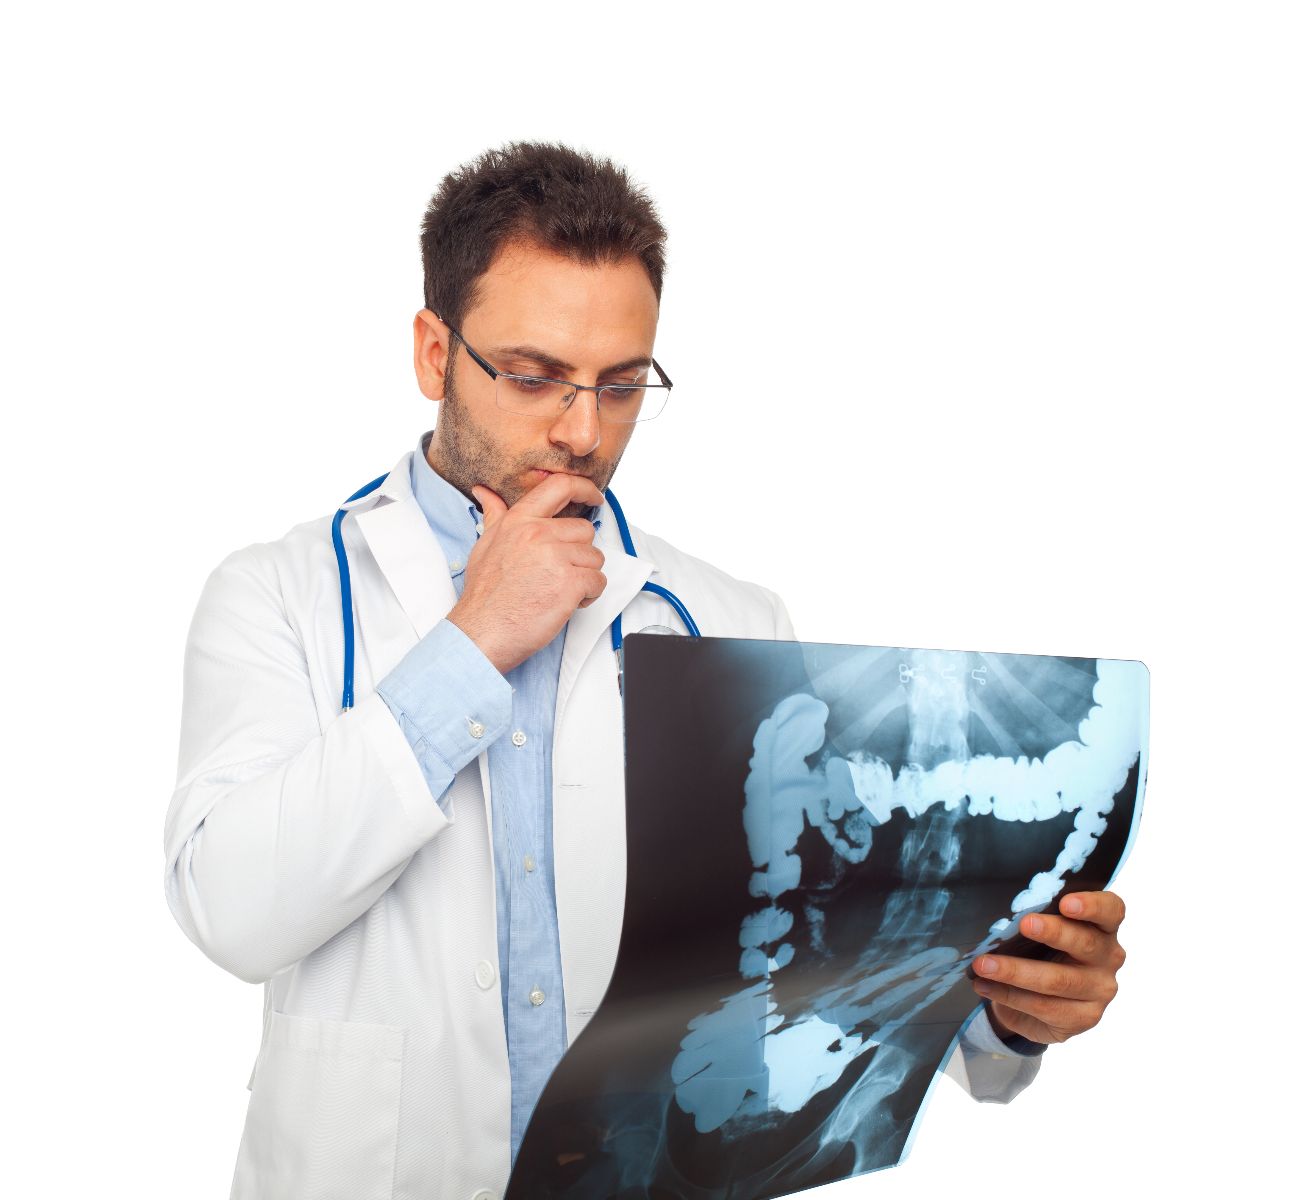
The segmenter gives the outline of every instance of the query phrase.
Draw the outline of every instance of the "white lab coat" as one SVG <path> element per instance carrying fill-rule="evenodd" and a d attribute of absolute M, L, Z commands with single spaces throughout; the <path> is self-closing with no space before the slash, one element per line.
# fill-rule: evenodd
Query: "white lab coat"
<path fill-rule="evenodd" d="M 351 566 L 357 630 L 355 708 L 340 710 L 343 646 L 339 584 L 328 515 L 227 556 L 205 583 L 186 645 L 178 783 L 165 819 L 166 896 L 183 930 L 213 961 L 243 979 L 264 984 L 264 1027 L 231 1194 L 234 1200 L 486 1200 L 501 1196 L 509 1173 L 509 1076 L 498 972 L 490 784 L 485 753 L 458 774 L 449 793 L 449 817 L 434 801 L 413 752 L 374 684 L 456 603 L 449 567 L 411 490 L 409 450 L 377 491 L 349 505 L 342 531 Z M 553 755 L 555 874 L 568 1041 L 584 1027 L 603 997 L 614 964 L 624 905 L 625 843 L 622 711 L 607 628 L 620 610 L 628 633 L 654 623 L 681 627 L 666 602 L 639 590 L 649 578 L 680 595 L 706 635 L 792 639 L 789 617 L 775 593 L 738 580 L 632 527 L 638 558 L 624 554 L 612 514 L 606 511 L 595 544 L 605 553 L 606 588 L 567 626 L 558 687 Z"/>

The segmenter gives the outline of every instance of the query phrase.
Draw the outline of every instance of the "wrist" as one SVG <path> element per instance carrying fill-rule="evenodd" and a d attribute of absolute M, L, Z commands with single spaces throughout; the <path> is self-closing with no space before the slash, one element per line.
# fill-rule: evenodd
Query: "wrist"
<path fill-rule="evenodd" d="M 1010 1029 L 995 1015 L 992 1004 L 988 999 L 985 1003 L 985 1013 L 995 1034 L 1004 1045 L 1018 1054 L 1029 1057 L 1042 1054 L 1046 1047 L 1045 1043 L 1033 1041 Z"/>
<path fill-rule="evenodd" d="M 1015 1036 L 1015 1031 L 1006 1026 L 997 1016 L 991 1001 L 986 1000 L 984 1006 L 986 1016 L 996 1036 L 1003 1040 Z"/>
<path fill-rule="evenodd" d="M 515 665 L 497 644 L 491 631 L 478 621 L 475 613 L 461 607 L 461 601 L 446 614 L 445 619 L 458 628 L 477 648 L 500 674 L 506 676 L 509 670 Z"/>

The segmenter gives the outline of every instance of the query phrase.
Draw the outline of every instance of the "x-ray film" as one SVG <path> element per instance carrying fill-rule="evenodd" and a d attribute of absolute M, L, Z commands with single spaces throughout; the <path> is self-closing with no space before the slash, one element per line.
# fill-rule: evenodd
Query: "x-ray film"
<path fill-rule="evenodd" d="M 1024 913 L 1054 911 L 1062 893 L 1107 888 L 1128 852 L 1140 815 L 1147 762 L 1148 674 L 1141 662 L 729 639 L 635 636 L 625 646 L 627 893 L 621 941 L 606 999 L 555 1070 L 532 1116 L 509 1184 L 508 1198 L 764 1200 L 894 1165 L 903 1160 L 932 1086 L 980 1004 L 970 982 L 970 963 L 985 950 L 1031 955 L 1047 951 L 1016 933 Z"/>

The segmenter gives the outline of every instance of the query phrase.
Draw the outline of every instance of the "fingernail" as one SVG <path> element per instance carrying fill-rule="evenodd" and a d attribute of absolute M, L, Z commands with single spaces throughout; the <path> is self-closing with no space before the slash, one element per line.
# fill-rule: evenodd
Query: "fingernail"
<path fill-rule="evenodd" d="M 984 981 L 980 981 L 974 985 L 977 992 L 982 995 L 989 996 L 993 994 L 994 988 L 992 984 Z"/>
<path fill-rule="evenodd" d="M 981 959 L 978 964 L 978 969 L 987 974 L 993 974 L 997 969 L 998 965 L 995 959 L 987 956 Z"/>
<path fill-rule="evenodd" d="M 1083 902 L 1077 897 L 1070 897 L 1064 901 L 1063 910 L 1070 914 L 1076 914 L 1082 911 L 1083 907 Z"/>
<path fill-rule="evenodd" d="M 1031 935 L 1036 936 L 1042 935 L 1044 924 L 1042 918 L 1038 917 L 1032 917 L 1029 922 L 1029 931 Z"/>

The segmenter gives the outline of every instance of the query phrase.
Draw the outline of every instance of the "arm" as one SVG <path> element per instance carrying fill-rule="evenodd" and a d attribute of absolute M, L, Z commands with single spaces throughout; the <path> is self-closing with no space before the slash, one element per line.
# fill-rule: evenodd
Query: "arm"
<path fill-rule="evenodd" d="M 458 771 L 505 731 L 510 721 L 512 688 L 471 639 L 448 618 L 433 627 L 376 687 L 401 729 L 426 779 L 432 798 L 448 816 L 448 789 Z M 457 688 L 432 687 L 433 679 L 457 680 Z M 468 719 L 471 712 L 479 715 L 474 722 Z"/>
<path fill-rule="evenodd" d="M 946 1073 L 967 1090 L 972 1097 L 981 1102 L 1008 1103 L 1034 1080 L 1040 1065 L 1042 1050 L 1023 1047 L 1019 1049 L 997 1034 L 990 1019 L 989 1007 L 987 1003 L 964 1029 L 957 1048 L 945 1069 Z"/>
<path fill-rule="evenodd" d="M 508 683 L 495 712 L 466 713 L 484 726 L 483 737 L 462 743 L 446 728 L 444 745 L 434 733 L 422 763 L 383 696 L 374 692 L 321 729 L 301 642 L 287 619 L 273 567 L 258 545 L 230 555 L 208 578 L 194 616 L 186 645 L 178 781 L 165 822 L 165 892 L 170 909 L 187 935 L 213 960 L 245 981 L 264 981 L 307 955 L 366 911 L 400 874 L 413 854 L 449 824 L 449 817 L 433 799 L 435 753 L 448 753 L 448 778 L 509 726 Z"/>
<path fill-rule="evenodd" d="M 988 1030 L 983 1027 L 970 1039 L 979 1053 L 968 1053 L 969 1028 L 962 1041 L 966 1075 L 970 1078 L 969 1090 L 980 1099 L 1009 1100 L 1032 1079 L 1036 1068 L 1019 1063 L 1002 1073 L 1000 1056 L 991 1041 L 989 1066 L 982 1057 L 987 1035 L 1000 1034 L 999 1046 L 1028 1055 L 1027 1062 L 1036 1062 L 1041 1046 L 1066 1040 L 1095 1027 L 1118 992 L 1116 976 L 1126 958 L 1117 934 L 1126 914 L 1123 900 L 1112 891 L 1072 892 L 1060 897 L 1057 913 L 1029 914 L 1021 920 L 1021 933 L 1054 949 L 1051 959 L 1037 960 L 994 954 L 983 955 L 975 964 L 974 990 L 984 998 Z M 977 1092 L 977 1072 L 981 1089 L 993 1092 L 984 1096 Z M 979 1027 L 981 1015 L 972 1024 Z"/>

